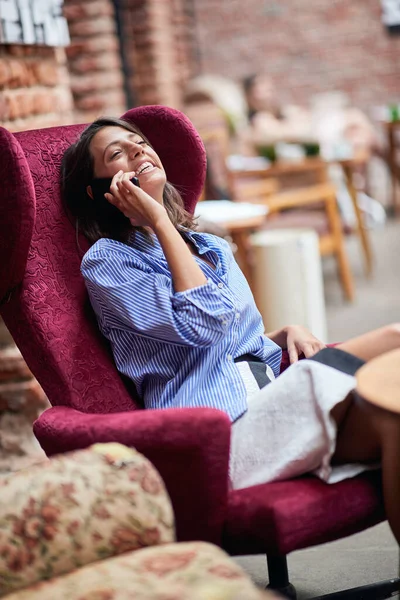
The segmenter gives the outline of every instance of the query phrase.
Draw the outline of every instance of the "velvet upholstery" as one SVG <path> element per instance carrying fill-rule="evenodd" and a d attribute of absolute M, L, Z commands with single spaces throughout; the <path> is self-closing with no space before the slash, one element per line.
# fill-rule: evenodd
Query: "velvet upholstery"
<path fill-rule="evenodd" d="M 0 149 L 1 153 L 0 170 L 0 180 L 2 184 L 2 191 L 7 190 L 7 193 L 2 194 L 0 249 L 0 303 L 5 302 L 10 291 L 21 282 L 24 275 L 27 258 L 35 220 L 35 197 L 32 176 L 28 165 L 25 159 L 23 150 L 13 135 L 1 127 L 0 132 Z M 10 185 L 5 188 L 4 184 L 15 181 L 16 185 Z M 6 153 L 1 151 L 7 149 Z"/>
<path fill-rule="evenodd" d="M 223 547 L 232 554 L 256 554 L 268 552 L 274 555 L 285 555 L 292 551 L 341 538 L 360 531 L 377 523 L 385 518 L 380 495 L 380 471 L 365 473 L 360 476 L 329 485 L 313 477 L 303 477 L 298 479 L 255 486 L 242 490 L 231 491 L 228 498 L 228 507 L 223 539 Z"/>
<path fill-rule="evenodd" d="M 58 173 L 62 153 L 84 127 L 77 125 L 11 134 L 1 130 L 1 161 L 2 185 L 0 192 L 0 280 L 6 282 L 1 292 L 14 291 L 1 310 L 4 319 L 29 366 L 43 387 L 54 407 L 45 412 L 34 424 L 35 434 L 48 455 L 85 447 L 97 441 L 117 441 L 135 447 L 153 462 L 165 481 L 176 513 L 178 540 L 200 539 L 219 543 L 235 554 L 269 552 L 280 554 L 355 532 L 384 518 L 379 488 L 379 477 L 364 475 L 330 487 L 310 477 L 288 482 L 268 484 L 234 492 L 228 490 L 228 465 L 230 424 L 226 414 L 212 409 L 141 411 L 132 389 L 128 390 L 115 369 L 108 348 L 98 332 L 79 270 L 81 256 L 88 243 L 83 239 L 79 240 L 81 251 L 77 247 L 75 230 L 62 209 L 59 192 Z M 144 131 L 160 155 L 170 180 L 179 187 L 189 210 L 193 209 L 203 183 L 205 172 L 204 148 L 190 122 L 179 112 L 162 107 L 143 107 L 127 113 Z M 167 133 L 160 142 L 160 131 Z M 288 365 L 286 354 L 282 366 Z M 30 240 L 29 254 L 24 265 Z"/>

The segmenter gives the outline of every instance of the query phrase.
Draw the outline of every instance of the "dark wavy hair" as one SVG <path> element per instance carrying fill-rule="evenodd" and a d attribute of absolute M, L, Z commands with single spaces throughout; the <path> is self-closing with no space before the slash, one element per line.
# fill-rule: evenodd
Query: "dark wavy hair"
<path fill-rule="evenodd" d="M 96 120 L 83 131 L 78 140 L 67 149 L 63 156 L 61 166 L 61 192 L 64 205 L 68 213 L 74 219 L 78 232 L 84 234 L 91 244 L 104 237 L 126 242 L 132 231 L 142 229 L 133 227 L 128 218 L 114 206 L 106 201 L 102 202 L 94 201 L 88 194 L 86 189 L 94 177 L 94 160 L 90 150 L 90 145 L 93 138 L 102 128 L 110 126 L 121 127 L 140 136 L 151 146 L 147 139 L 134 123 L 112 117 L 103 117 Z M 163 194 L 163 202 L 169 218 L 176 228 L 195 228 L 193 216 L 185 210 L 182 197 L 173 185 L 167 182 Z"/>

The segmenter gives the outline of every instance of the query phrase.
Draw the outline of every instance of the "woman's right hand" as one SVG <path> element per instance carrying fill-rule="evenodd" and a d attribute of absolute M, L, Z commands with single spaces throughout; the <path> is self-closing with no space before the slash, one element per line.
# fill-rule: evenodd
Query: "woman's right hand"
<path fill-rule="evenodd" d="M 136 174 L 133 172 L 126 172 L 120 171 L 113 177 L 110 189 L 110 193 L 105 194 L 106 199 L 120 210 L 131 222 L 133 226 L 149 227 L 153 229 L 156 227 L 159 221 L 168 217 L 164 206 L 140 188 L 134 185 L 130 180 Z"/>

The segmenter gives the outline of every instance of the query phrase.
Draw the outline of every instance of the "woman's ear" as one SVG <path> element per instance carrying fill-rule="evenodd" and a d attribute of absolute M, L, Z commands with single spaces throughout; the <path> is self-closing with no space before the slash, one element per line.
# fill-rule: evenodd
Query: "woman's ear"
<path fill-rule="evenodd" d="M 93 196 L 93 194 L 92 189 L 90 185 L 88 185 L 86 189 L 87 194 L 91 197 L 92 201 L 94 199 Z"/>

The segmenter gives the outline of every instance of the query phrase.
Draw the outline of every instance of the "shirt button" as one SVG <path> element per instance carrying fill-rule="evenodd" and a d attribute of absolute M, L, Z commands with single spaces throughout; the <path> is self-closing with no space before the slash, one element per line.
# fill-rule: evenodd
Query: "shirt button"
<path fill-rule="evenodd" d="M 235 316 L 236 320 L 239 320 L 240 318 L 240 313 L 236 313 Z"/>
<path fill-rule="evenodd" d="M 231 361 L 233 359 L 232 355 L 228 354 L 227 356 L 227 360 Z"/>
<path fill-rule="evenodd" d="M 223 288 L 224 286 L 225 285 L 221 282 L 219 283 L 218 284 L 218 288 Z"/>

